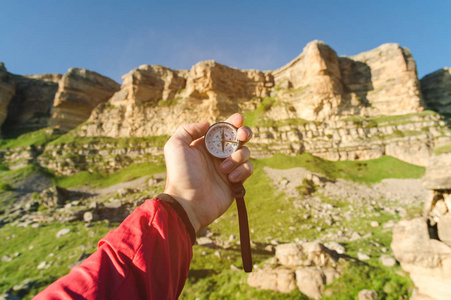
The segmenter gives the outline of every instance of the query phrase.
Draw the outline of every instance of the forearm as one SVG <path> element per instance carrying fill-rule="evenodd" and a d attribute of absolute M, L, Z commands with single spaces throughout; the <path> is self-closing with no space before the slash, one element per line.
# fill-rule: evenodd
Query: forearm
<path fill-rule="evenodd" d="M 69 274 L 63 277 L 51 285 L 40 294 L 35 299 L 62 299 L 66 298 L 103 299 L 123 298 L 128 299 L 176 299 L 181 292 L 187 277 L 190 262 L 192 258 L 192 240 L 182 219 L 170 205 L 163 201 L 157 199 L 147 201 L 133 212 L 117 229 L 113 230 L 100 240 L 98 250 L 88 258 L 79 266 L 73 268 Z"/>

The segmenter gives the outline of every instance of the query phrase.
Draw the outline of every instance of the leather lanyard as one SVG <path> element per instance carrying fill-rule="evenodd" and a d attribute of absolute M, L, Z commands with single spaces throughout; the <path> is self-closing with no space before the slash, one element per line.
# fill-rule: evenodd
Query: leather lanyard
<path fill-rule="evenodd" d="M 252 257 L 250 243 L 249 229 L 247 213 L 244 198 L 246 192 L 243 184 L 238 182 L 239 183 L 231 183 L 231 188 L 233 196 L 236 200 L 239 221 L 240 239 L 241 253 L 244 271 L 248 273 L 252 271 L 253 266 L 252 261 Z"/>

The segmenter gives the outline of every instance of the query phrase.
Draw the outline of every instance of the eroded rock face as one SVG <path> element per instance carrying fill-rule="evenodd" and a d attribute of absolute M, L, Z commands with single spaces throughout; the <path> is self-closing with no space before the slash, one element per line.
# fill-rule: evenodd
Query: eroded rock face
<path fill-rule="evenodd" d="M 449 68 L 445 68 L 432 73 L 427 75 L 421 79 L 421 88 L 424 98 L 426 105 L 430 108 L 442 114 L 451 114 L 451 71 Z"/>
<path fill-rule="evenodd" d="M 345 97 L 349 97 L 357 104 L 355 109 L 350 109 L 353 115 L 362 107 L 361 113 L 369 116 L 392 115 L 398 115 L 419 112 L 423 110 L 422 98 L 419 81 L 417 77 L 416 64 L 409 50 L 401 47 L 397 44 L 384 44 L 377 48 L 357 55 L 349 58 L 343 57 L 340 58 L 340 66 L 343 82 L 343 84 L 351 93 Z M 343 109 L 343 113 L 348 109 Z"/>
<path fill-rule="evenodd" d="M 58 128 L 63 131 L 67 131 L 76 127 L 88 119 L 93 109 L 99 104 L 104 103 L 119 89 L 119 85 L 115 81 L 91 71 L 76 68 L 72 68 L 59 80 L 58 89 L 53 106 L 51 123 L 50 125 Z"/>
<path fill-rule="evenodd" d="M 48 121 L 50 117 L 55 95 L 58 88 L 58 81 L 63 77 L 59 74 L 40 74 L 36 75 L 23 76 L 13 75 L 15 83 L 15 94 L 8 107 L 8 115 L 4 125 L 10 130 L 23 129 L 27 129 L 34 130 L 46 127 L 48 126 Z"/>
<path fill-rule="evenodd" d="M 197 122 L 201 120 L 213 122 L 223 118 L 239 110 L 239 103 L 257 96 L 267 96 L 269 87 L 273 85 L 271 76 L 259 71 L 244 71 L 228 67 L 212 61 L 197 63 L 190 71 L 175 71 L 159 66 L 142 66 L 123 77 L 124 82 L 120 90 L 111 99 L 108 103 L 95 109 L 88 122 L 79 134 L 91 136 L 104 135 L 113 137 L 167 135 L 171 135 L 179 125 L 185 122 Z"/>
<path fill-rule="evenodd" d="M 246 116 L 257 119 L 252 126 L 255 133 L 253 152 L 254 157 L 265 157 L 275 153 L 296 154 L 305 151 L 329 160 L 362 160 L 378 158 L 383 155 L 390 155 L 410 163 L 425 165 L 430 157 L 431 149 L 451 141 L 451 133 L 446 122 L 439 115 L 425 113 L 415 63 L 409 50 L 396 44 L 385 44 L 373 50 L 351 57 L 338 57 L 334 50 L 320 41 L 313 41 L 307 45 L 299 56 L 282 68 L 272 71 L 264 72 L 231 68 L 212 61 L 199 62 L 188 71 L 175 71 L 159 66 L 142 66 L 123 77 L 124 84 L 108 103 L 94 110 L 89 120 L 78 133 L 83 136 L 106 136 L 115 137 L 171 135 L 181 123 L 203 120 L 211 122 L 221 121 L 238 110 Z"/>
<path fill-rule="evenodd" d="M 430 195 L 425 202 L 423 217 L 402 221 L 394 227 L 393 240 L 391 246 L 396 257 L 403 269 L 410 273 L 410 276 L 416 285 L 417 291 L 411 299 L 451 299 L 451 291 L 448 286 L 451 279 L 451 180 L 450 155 L 444 154 L 432 156 L 431 161 L 427 168 L 423 183 L 425 187 L 431 190 Z"/>
<path fill-rule="evenodd" d="M 9 103 L 15 92 L 15 86 L 13 81 L 10 75 L 6 70 L 3 63 L 0 63 L 0 126 L 2 125 L 5 120 L 7 116 L 7 108 Z M 0 133 L 1 135 L 1 130 Z"/>

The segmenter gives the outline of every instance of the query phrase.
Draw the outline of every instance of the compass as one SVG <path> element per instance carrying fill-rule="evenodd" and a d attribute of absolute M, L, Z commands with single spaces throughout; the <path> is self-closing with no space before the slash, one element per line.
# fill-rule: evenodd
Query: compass
<path fill-rule="evenodd" d="M 205 135 L 205 144 L 207 149 L 210 154 L 218 158 L 226 158 L 236 151 L 241 147 L 241 143 L 238 139 L 237 134 L 237 128 L 229 123 L 223 122 L 219 122 L 211 126 Z"/>
<path fill-rule="evenodd" d="M 208 130 L 204 138 L 207 150 L 212 156 L 223 159 L 228 157 L 242 146 L 242 143 L 238 140 L 237 133 L 238 129 L 234 126 L 225 122 L 220 122 L 212 125 Z M 252 258 L 250 242 L 248 218 L 244 198 L 246 192 L 242 182 L 230 182 L 231 191 L 236 201 L 238 213 L 240 236 L 240 240 L 241 252 L 243 264 L 243 268 L 245 272 L 252 272 L 253 267 L 252 262 Z"/>

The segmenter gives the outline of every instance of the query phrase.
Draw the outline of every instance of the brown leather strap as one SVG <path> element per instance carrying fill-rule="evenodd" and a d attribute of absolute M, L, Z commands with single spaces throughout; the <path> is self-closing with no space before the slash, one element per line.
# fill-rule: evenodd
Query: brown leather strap
<path fill-rule="evenodd" d="M 248 221 L 247 212 L 244 200 L 245 191 L 244 187 L 242 183 L 231 183 L 232 194 L 236 200 L 239 220 L 240 239 L 242 262 L 243 260 L 243 267 L 246 273 L 252 272 L 253 267 L 250 243 L 249 228 Z"/>

